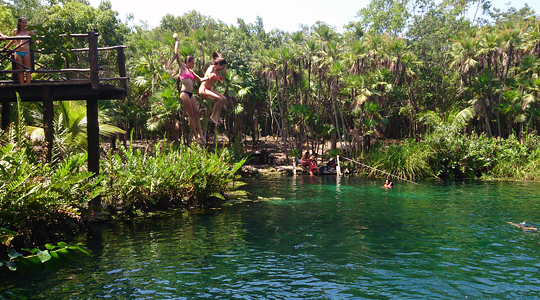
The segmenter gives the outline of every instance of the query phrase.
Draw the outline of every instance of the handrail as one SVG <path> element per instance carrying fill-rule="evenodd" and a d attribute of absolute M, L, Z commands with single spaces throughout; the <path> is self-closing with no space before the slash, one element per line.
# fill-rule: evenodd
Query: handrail
<path fill-rule="evenodd" d="M 63 81 L 70 81 L 70 73 L 88 73 L 93 90 L 98 90 L 100 81 L 120 81 L 119 85 L 123 89 L 127 89 L 127 81 L 129 78 L 126 73 L 124 49 L 128 47 L 124 45 L 120 45 L 104 47 L 97 47 L 97 39 L 99 33 L 91 31 L 84 34 L 62 34 L 59 36 L 67 36 L 79 38 L 88 38 L 88 48 L 79 48 L 66 50 L 70 52 L 88 52 L 89 64 L 89 68 L 74 68 L 70 65 L 70 61 L 66 58 L 64 66 L 67 67 L 59 70 L 54 70 L 42 69 L 34 70 L 33 59 L 34 53 L 43 52 L 39 49 L 31 50 L 32 66 L 25 66 L 14 60 L 10 54 L 15 51 L 11 49 L 0 49 L 0 58 L 7 59 L 14 64 L 13 70 L 0 70 L 0 74 L 4 74 L 8 73 L 15 74 L 19 74 L 24 72 L 33 73 L 42 73 L 55 74 L 61 77 Z M 98 56 L 98 52 L 103 51 L 110 51 L 117 50 L 117 71 L 119 76 L 116 77 L 114 73 L 109 75 L 113 75 L 113 77 L 99 77 L 98 71 L 105 69 L 99 66 Z M 3 40 L 20 40 L 31 39 L 33 36 L 10 36 Z M 17 69 L 15 65 L 23 68 Z M 52 54 L 57 52 L 55 52 L 46 54 Z M 67 75 L 60 75 L 62 73 Z M 15 82 L 15 75 L 13 79 Z M 82 77 L 86 77 L 84 74 Z"/>
<path fill-rule="evenodd" d="M 19 36 L 6 36 L 6 38 L 2 38 L 2 40 L 19 40 L 32 38 L 32 36 L 25 35 L 21 35 Z M 89 36 L 87 32 L 86 34 L 61 34 L 58 36 L 65 37 L 67 36 L 72 37 L 76 37 L 78 38 L 83 37 L 87 37 Z M 97 32 L 95 33 L 96 37 L 100 35 Z M 38 37 L 37 34 L 36 37 Z"/>
<path fill-rule="evenodd" d="M 120 49 L 124 49 L 128 47 L 124 45 L 116 45 L 118 46 L 100 47 L 96 49 L 99 51 L 113 50 Z M 68 51 L 73 52 L 85 52 L 91 50 L 88 48 L 78 48 L 76 49 L 71 49 Z"/>
<path fill-rule="evenodd" d="M 6 38 L 2 38 L 2 40 L 17 40 L 30 39 L 33 37 L 26 35 L 24 36 L 7 36 Z"/>

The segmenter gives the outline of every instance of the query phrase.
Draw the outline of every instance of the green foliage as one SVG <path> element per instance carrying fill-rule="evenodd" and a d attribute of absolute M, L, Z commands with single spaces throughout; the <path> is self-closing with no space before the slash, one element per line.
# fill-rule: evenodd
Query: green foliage
<path fill-rule="evenodd" d="M 18 271 L 24 273 L 31 270 L 44 271 L 45 269 L 54 270 L 61 266 L 65 266 L 68 258 L 70 260 L 76 260 L 76 253 L 80 253 L 91 256 L 85 246 L 81 243 L 70 243 L 60 242 L 56 245 L 47 243 L 42 251 L 38 248 L 26 249 L 22 249 L 24 253 L 29 253 L 29 255 L 24 255 L 12 248 L 8 254 L 9 261 L 0 261 L 0 268 L 3 267 L 7 268 L 11 271 Z"/>
<path fill-rule="evenodd" d="M 335 148 L 328 150 L 328 156 L 331 157 L 336 157 L 338 155 L 342 155 L 342 151 L 339 149 Z"/>
<path fill-rule="evenodd" d="M 538 136 L 528 136 L 526 140 L 521 143 L 513 136 L 506 140 L 501 140 L 498 144 L 498 150 L 495 155 L 496 164 L 488 175 L 491 178 L 522 180 L 540 180 L 540 152 L 539 148 L 540 140 Z"/>
<path fill-rule="evenodd" d="M 116 18 L 118 12 L 111 10 L 111 3 L 107 1 L 102 2 L 99 8 L 95 8 L 87 4 L 75 1 L 68 1 L 67 3 L 52 5 L 47 12 L 47 17 L 42 25 L 48 31 L 55 34 L 86 33 L 89 31 L 99 32 L 101 44 L 105 46 L 123 45 L 124 37 L 129 31 L 127 27 Z"/>
<path fill-rule="evenodd" d="M 289 156 L 293 157 L 297 157 L 298 158 L 302 156 L 301 150 L 299 149 L 291 149 L 289 152 Z"/>
<path fill-rule="evenodd" d="M 3 272 L 4 270 L 15 271 L 22 274 L 27 274 L 31 271 L 36 271 L 55 270 L 59 267 L 66 266 L 69 259 L 73 261 L 77 259 L 77 254 L 83 254 L 91 256 L 86 247 L 81 243 L 71 243 L 60 242 L 56 245 L 48 243 L 41 249 L 38 248 L 26 249 L 21 250 L 28 255 L 24 255 L 12 248 L 8 254 L 9 260 L 5 261 L 0 260 L 0 272 Z M 15 299 L 26 300 L 27 298 L 19 292 L 23 289 L 15 289 L 8 287 L 0 287 L 0 299 Z"/>
<path fill-rule="evenodd" d="M 368 33 L 375 33 L 382 34 L 386 33 L 396 35 L 400 34 L 405 29 L 410 13 L 407 9 L 408 0 L 372 0 L 367 7 L 361 9 L 356 16 L 361 18 L 360 24 L 366 28 Z"/>
<path fill-rule="evenodd" d="M 446 130 L 436 130 L 425 137 L 424 141 L 416 142 L 410 140 L 396 145 L 384 146 L 373 149 L 365 155 L 365 164 L 370 166 L 407 179 L 438 177 L 439 178 L 481 178 L 521 180 L 538 180 L 540 176 L 540 152 L 539 148 L 540 138 L 534 135 L 530 135 L 520 142 L 515 136 L 511 136 L 507 139 L 490 138 L 483 134 L 464 135 L 456 131 Z M 369 176 L 381 176 L 383 175 L 367 168 L 362 172 Z"/>
<path fill-rule="evenodd" d="M 13 29 L 17 27 L 16 26 L 14 15 L 13 17 L 12 12 L 7 5 L 0 4 L 0 32 L 1 32 L 7 35 L 12 35 L 13 33 Z"/>
<path fill-rule="evenodd" d="M 428 144 L 422 143 L 417 143 L 411 140 L 408 140 L 401 144 L 385 146 L 381 146 L 369 152 L 365 157 L 364 164 L 369 166 L 406 179 L 412 180 L 416 179 L 434 177 L 433 172 L 429 163 L 430 159 L 433 155 L 435 151 Z M 370 168 L 366 168 L 361 171 L 368 176 L 387 176 Z"/>
<path fill-rule="evenodd" d="M 54 155 L 57 159 L 61 159 L 75 153 L 79 153 L 83 151 L 87 148 L 87 130 L 86 105 L 81 101 L 59 101 L 55 103 L 54 132 Z M 33 141 L 40 141 L 45 139 L 45 133 L 43 127 L 33 126 L 25 126 L 26 135 Z M 125 133 L 125 131 L 115 126 L 108 124 L 99 124 L 99 134 L 103 137 L 111 137 L 118 133 Z M 100 120 L 107 119 L 102 114 Z"/>
<path fill-rule="evenodd" d="M 28 226 L 34 220 L 56 214 L 60 212 L 76 215 L 80 209 L 91 199 L 100 194 L 102 190 L 99 185 L 102 177 L 92 178 L 93 173 L 84 171 L 82 167 L 87 158 L 85 154 L 73 155 L 66 160 L 54 166 L 38 163 L 32 152 L 27 148 L 18 148 L 11 144 L 0 147 L 0 226 L 7 227 L 18 231 Z"/>
<path fill-rule="evenodd" d="M 157 144 L 151 150 L 151 155 L 137 149 L 120 147 L 120 154 L 109 154 L 104 161 L 102 168 L 103 172 L 106 176 L 105 185 L 106 190 L 103 200 L 108 204 L 122 206 L 125 211 L 130 212 L 138 209 L 145 210 L 151 210 L 186 204 L 194 206 L 205 206 L 210 196 L 222 198 L 224 193 L 231 188 L 230 184 L 239 176 L 234 174 L 243 164 L 245 160 L 232 164 L 230 162 L 231 156 L 228 150 L 218 151 L 210 153 L 196 145 L 189 147 L 181 145 Z"/>

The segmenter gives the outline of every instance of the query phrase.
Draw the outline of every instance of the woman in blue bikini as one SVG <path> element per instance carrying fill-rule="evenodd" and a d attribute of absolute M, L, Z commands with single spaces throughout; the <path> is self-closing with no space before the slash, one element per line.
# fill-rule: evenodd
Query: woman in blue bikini
<path fill-rule="evenodd" d="M 192 133 L 196 142 L 200 144 L 205 144 L 206 140 L 202 132 L 199 109 L 196 100 L 193 95 L 193 80 L 196 79 L 202 82 L 203 80 L 191 70 L 194 66 L 194 58 L 188 55 L 183 63 L 178 53 L 178 49 L 179 41 L 176 32 L 173 36 L 175 40 L 175 56 L 180 68 L 179 78 L 182 82 L 182 86 L 179 90 L 179 96 L 188 115 L 189 122 Z"/>
<path fill-rule="evenodd" d="M 15 60 L 29 69 L 31 64 L 30 45 L 30 39 L 26 40 L 11 40 L 5 48 L 9 48 L 12 44 L 16 42 L 17 46 L 14 55 Z M 17 27 L 14 31 L 14 36 L 29 36 L 34 35 L 34 31 L 29 31 L 26 29 L 27 25 L 27 18 L 21 17 L 18 21 Z M 28 85 L 31 81 L 31 74 L 28 72 L 18 73 L 19 83 L 22 84 L 25 82 L 24 78 L 26 77 L 26 82 Z M 17 69 L 23 69 L 22 65 L 17 65 Z"/>

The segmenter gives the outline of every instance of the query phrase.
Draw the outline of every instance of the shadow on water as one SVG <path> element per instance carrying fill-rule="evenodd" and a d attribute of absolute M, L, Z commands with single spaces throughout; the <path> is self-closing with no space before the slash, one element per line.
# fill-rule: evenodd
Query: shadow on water
<path fill-rule="evenodd" d="M 251 178 L 245 189 L 250 193 L 249 199 L 203 213 L 172 213 L 167 217 L 138 220 L 103 229 L 102 234 L 87 241 L 94 257 L 83 257 L 72 266 L 19 283 L 28 288 L 27 295 L 34 299 L 191 299 L 195 298 L 222 299 L 426 299 L 486 298 L 499 299 L 536 298 L 540 293 L 540 282 L 535 275 L 540 267 L 539 234 L 527 233 L 505 223 L 526 221 L 532 225 L 540 223 L 538 183 L 480 182 L 475 181 L 422 182 L 418 185 L 397 182 L 395 187 L 387 190 L 381 187 L 384 182 L 349 178 L 299 176 L 274 178 Z"/>

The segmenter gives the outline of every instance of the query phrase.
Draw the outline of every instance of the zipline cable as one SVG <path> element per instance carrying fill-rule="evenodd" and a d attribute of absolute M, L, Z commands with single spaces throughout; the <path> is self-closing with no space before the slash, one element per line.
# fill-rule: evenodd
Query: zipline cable
<path fill-rule="evenodd" d="M 372 167 L 361 163 L 357 161 L 350 159 L 346 157 L 340 156 L 342 158 L 350 161 L 360 165 L 377 171 L 385 174 L 399 179 L 405 181 L 410 182 L 408 183 L 419 184 L 417 183 L 406 179 L 389 173 Z"/>

